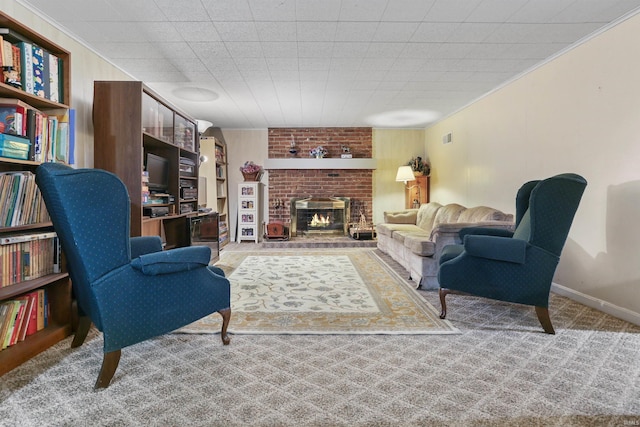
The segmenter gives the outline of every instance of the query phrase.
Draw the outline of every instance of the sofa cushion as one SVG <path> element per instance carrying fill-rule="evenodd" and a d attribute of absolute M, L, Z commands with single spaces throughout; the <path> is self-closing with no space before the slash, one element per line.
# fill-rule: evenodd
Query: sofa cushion
<path fill-rule="evenodd" d="M 442 205 L 436 202 L 429 202 L 429 203 L 421 205 L 418 211 L 416 221 L 416 225 L 423 229 L 426 233 L 430 233 L 434 225 L 435 218 L 438 211 L 442 206 Z"/>
<path fill-rule="evenodd" d="M 467 210 L 464 206 L 457 204 L 454 203 L 443 206 L 437 211 L 433 227 L 437 227 L 440 223 L 456 223 L 462 211 Z"/>
<path fill-rule="evenodd" d="M 435 243 L 431 241 L 428 235 L 415 234 L 411 234 L 406 236 L 404 240 L 404 246 L 410 250 L 411 252 L 420 256 L 429 257 L 435 255 Z"/>
<path fill-rule="evenodd" d="M 384 211 L 384 223 L 403 224 L 411 224 L 415 225 L 418 211 L 417 209 L 407 209 L 409 210 L 397 211 Z"/>
<path fill-rule="evenodd" d="M 422 230 L 414 224 L 400 224 L 386 223 L 384 224 L 379 224 L 376 226 L 378 234 L 380 234 L 392 237 L 395 232 L 399 231 L 418 232 L 422 232 Z"/>
<path fill-rule="evenodd" d="M 468 208 L 460 213 L 457 222 L 464 223 L 473 223 L 489 221 L 507 221 L 512 220 L 512 215 L 500 211 L 496 209 L 484 206 L 478 206 L 476 207 Z"/>
<path fill-rule="evenodd" d="M 404 244 L 406 237 L 409 236 L 419 235 L 424 237 L 428 239 L 429 235 L 426 234 L 416 226 L 412 226 L 415 228 L 411 229 L 399 230 L 395 230 L 392 234 L 392 239 L 399 242 L 399 243 Z"/>

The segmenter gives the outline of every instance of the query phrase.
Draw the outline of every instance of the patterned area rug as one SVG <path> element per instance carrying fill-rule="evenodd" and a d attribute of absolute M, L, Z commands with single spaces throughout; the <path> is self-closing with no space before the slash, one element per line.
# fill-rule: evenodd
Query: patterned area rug
<path fill-rule="evenodd" d="M 232 294 L 232 317 L 228 332 L 239 334 L 448 334 L 459 332 L 449 322 L 439 319 L 437 311 L 388 266 L 370 249 L 344 249 L 330 251 L 262 252 L 223 252 L 221 259 L 216 265 L 222 268 L 231 282 Z M 183 333 L 219 333 L 221 325 L 220 315 L 215 313 L 177 331 Z"/>

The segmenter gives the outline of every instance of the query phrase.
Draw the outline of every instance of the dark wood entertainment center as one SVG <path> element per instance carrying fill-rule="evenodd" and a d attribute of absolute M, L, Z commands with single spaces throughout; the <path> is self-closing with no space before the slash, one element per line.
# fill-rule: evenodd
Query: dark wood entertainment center
<path fill-rule="evenodd" d="M 199 154 L 199 141 L 196 120 L 170 104 L 143 83 L 138 81 L 95 81 L 94 86 L 94 166 L 115 173 L 126 184 L 131 200 L 131 236 L 160 235 L 167 249 L 191 245 L 189 218 L 203 215 L 198 212 L 197 198 Z M 170 197 L 160 203 L 148 204 L 143 203 L 144 184 L 142 177 L 148 152 L 168 161 L 168 183 L 166 193 Z M 153 217 L 144 214 L 144 207 L 167 207 L 168 215 Z M 215 249 L 214 259 L 217 255 L 217 244 Z"/>

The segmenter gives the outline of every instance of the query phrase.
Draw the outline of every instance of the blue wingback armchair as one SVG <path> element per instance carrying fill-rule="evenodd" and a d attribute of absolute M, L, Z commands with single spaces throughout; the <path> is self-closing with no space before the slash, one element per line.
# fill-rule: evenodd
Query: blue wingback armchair
<path fill-rule="evenodd" d="M 79 346 L 84 342 L 92 322 L 104 335 L 104 358 L 95 388 L 108 387 L 119 363 L 122 348 L 177 329 L 216 311 L 222 315 L 223 321 L 221 334 L 224 345 L 229 343 L 227 329 L 231 314 L 230 305 L 230 284 L 220 269 L 210 265 L 210 248 L 203 246 L 187 247 L 164 251 L 159 237 L 130 237 L 130 203 L 126 187 L 115 174 L 96 169 L 73 169 L 60 164 L 46 163 L 36 169 L 36 181 L 40 189 L 65 255 L 79 314 L 79 324 L 71 347 Z"/>
<path fill-rule="evenodd" d="M 548 303 L 551 284 L 561 253 L 587 182 L 583 177 L 575 174 L 560 174 L 544 180 L 528 182 L 521 187 L 516 197 L 516 231 L 479 228 L 465 228 L 459 233 L 464 244 L 446 246 L 441 254 L 438 278 L 440 284 L 441 318 L 445 318 L 447 313 L 445 298 L 448 293 L 469 294 L 504 301 L 534 306 L 539 320 L 545 332 L 551 334 L 555 333 L 549 317 Z"/>

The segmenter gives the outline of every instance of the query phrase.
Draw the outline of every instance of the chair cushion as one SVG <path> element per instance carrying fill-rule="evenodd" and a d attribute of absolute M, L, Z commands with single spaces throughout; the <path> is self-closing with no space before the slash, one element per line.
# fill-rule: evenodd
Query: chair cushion
<path fill-rule="evenodd" d="M 191 246 L 171 250 L 146 254 L 134 259 L 131 263 L 132 267 L 146 275 L 154 275 L 167 274 L 191 270 L 208 266 L 210 259 L 210 248 L 206 246 Z"/>

